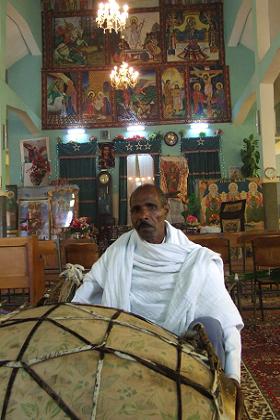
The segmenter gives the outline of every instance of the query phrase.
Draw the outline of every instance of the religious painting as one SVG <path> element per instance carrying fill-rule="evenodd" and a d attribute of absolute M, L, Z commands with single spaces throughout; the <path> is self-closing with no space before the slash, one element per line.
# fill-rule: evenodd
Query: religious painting
<path fill-rule="evenodd" d="M 120 34 L 113 33 L 110 39 L 111 53 L 111 63 L 121 63 L 124 61 L 135 64 L 142 64 L 162 61 L 162 51 L 160 31 L 160 17 L 159 12 L 150 12 L 136 13 L 130 11 L 125 30 Z"/>
<path fill-rule="evenodd" d="M 56 232 L 56 229 L 69 227 L 71 222 L 74 217 L 77 218 L 78 216 L 78 194 L 79 190 L 78 187 L 74 188 L 73 186 L 66 186 L 49 191 L 48 194 L 50 200 L 51 214 L 51 224 L 52 232 Z"/>
<path fill-rule="evenodd" d="M 100 154 L 98 158 L 98 165 L 100 169 L 106 169 L 110 168 L 115 167 L 115 162 L 114 143 L 112 142 L 104 142 L 98 144 L 100 150 Z"/>
<path fill-rule="evenodd" d="M 246 200 L 245 213 L 245 229 L 264 229 L 264 208 L 262 186 L 260 179 L 255 178 L 237 181 L 225 180 L 199 180 L 199 194 L 201 206 L 201 223 L 204 225 L 220 225 L 220 218 L 221 204 L 225 202 L 231 202 L 241 200 Z"/>
<path fill-rule="evenodd" d="M 188 5 L 203 4 L 216 3 L 220 2 L 223 3 L 223 0 L 164 0 L 164 3 L 167 5 Z"/>
<path fill-rule="evenodd" d="M 173 66 L 169 66 L 163 70 L 161 77 L 162 104 L 162 108 L 163 118 L 168 120 L 177 119 L 181 119 L 185 117 L 186 113 L 186 106 L 185 83 L 185 73 L 183 68 Z"/>
<path fill-rule="evenodd" d="M 196 6 L 172 8 L 166 13 L 165 24 L 166 58 L 168 62 L 186 62 L 190 64 L 201 63 L 207 63 L 224 62 L 224 56 L 222 22 L 222 8 L 217 4 L 213 5 L 205 6 L 200 5 Z"/>
<path fill-rule="evenodd" d="M 42 98 L 42 129 L 63 129 L 82 126 L 86 128 L 105 128 L 123 126 L 129 123 L 141 122 L 149 124 L 189 123 L 199 121 L 214 123 L 231 122 L 231 108 L 228 70 L 225 64 L 223 32 L 223 2 L 180 0 L 133 0 L 129 4 L 129 13 L 125 30 L 121 33 L 109 32 L 97 27 L 96 14 L 98 3 L 94 0 L 42 0 L 43 45 Z M 114 66 L 120 66 L 123 61 L 136 68 L 140 75 L 137 85 L 123 90 L 117 90 L 111 87 L 110 74 Z"/>
<path fill-rule="evenodd" d="M 43 112 L 46 116 L 47 123 L 49 128 L 54 128 L 62 126 L 66 127 L 74 123 L 78 124 L 78 73 L 74 72 L 67 72 L 61 73 L 55 72 L 43 73 L 44 80 L 44 84 L 46 91 L 43 97 Z"/>
<path fill-rule="evenodd" d="M 159 111 L 158 96 L 156 80 L 156 72 L 151 69 L 142 69 L 140 73 L 138 81 L 135 87 L 116 91 L 117 117 L 119 121 L 126 122 L 150 121 L 157 120 L 159 116 Z"/>
<path fill-rule="evenodd" d="M 188 96 L 189 112 L 188 120 L 194 121 L 221 122 L 227 122 L 231 121 L 231 113 L 230 98 L 227 68 L 219 65 L 207 66 L 202 66 L 198 65 L 189 67 L 189 73 L 188 78 L 189 82 L 188 89 Z"/>
<path fill-rule="evenodd" d="M 228 169 L 228 176 L 231 181 L 243 180 L 242 179 L 244 178 L 241 172 L 241 168 L 238 166 L 230 166 Z"/>
<path fill-rule="evenodd" d="M 171 197 L 176 197 L 180 198 L 184 202 L 186 202 L 187 194 L 187 186 L 188 168 L 187 161 L 184 157 L 166 156 L 161 156 L 160 161 L 160 186 L 164 193 Z"/>
<path fill-rule="evenodd" d="M 103 30 L 97 27 L 95 17 L 87 15 L 88 16 L 73 16 L 55 17 L 53 25 L 54 27 L 53 66 L 56 67 L 68 67 L 67 68 L 83 66 L 100 66 L 105 64 L 104 41 L 104 34 Z"/>
<path fill-rule="evenodd" d="M 24 186 L 43 186 L 48 184 L 48 178 L 50 174 L 49 146 L 49 140 L 46 136 L 41 138 L 20 140 L 21 159 L 23 174 L 23 182 Z"/>
<path fill-rule="evenodd" d="M 50 239 L 49 203 L 49 199 L 39 199 L 35 200 L 19 200 L 19 207 L 18 224 L 19 236 L 28 236 L 33 234 L 37 235 L 38 239 L 47 240 L 45 239 Z"/>
<path fill-rule="evenodd" d="M 81 10 L 93 9 L 96 5 L 96 1 L 94 0 L 44 0 L 44 6 L 45 10 L 52 10 L 60 12 L 73 12 Z"/>
<path fill-rule="evenodd" d="M 168 220 L 172 223 L 180 223 L 184 222 L 184 218 L 182 214 L 185 209 L 185 205 L 187 201 L 187 189 L 188 167 L 187 161 L 184 157 L 166 156 L 161 156 L 160 161 L 160 187 L 167 197 L 169 206 L 169 211 Z"/>
<path fill-rule="evenodd" d="M 95 9 L 97 4 L 96 0 L 43 0 L 44 6 L 44 10 L 63 12 L 72 12 L 86 10 L 90 10 Z M 129 0 L 129 9 L 136 8 L 159 7 L 159 0 Z"/>
<path fill-rule="evenodd" d="M 88 72 L 82 72 L 82 118 L 85 123 L 90 122 L 103 122 L 105 123 L 113 121 L 112 102 L 112 90 L 110 82 L 109 73 L 106 71 L 90 71 Z"/>

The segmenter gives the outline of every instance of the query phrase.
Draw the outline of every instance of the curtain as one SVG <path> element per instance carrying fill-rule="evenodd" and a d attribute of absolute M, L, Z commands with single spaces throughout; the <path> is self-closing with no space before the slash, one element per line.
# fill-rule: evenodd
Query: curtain
<path fill-rule="evenodd" d="M 67 179 L 69 183 L 74 184 L 79 186 L 79 215 L 89 217 L 94 222 L 97 216 L 96 207 L 96 160 L 97 142 L 77 143 L 72 142 L 67 144 L 59 143 L 57 147 L 59 164 L 59 177 Z"/>
<path fill-rule="evenodd" d="M 124 225 L 128 224 L 127 223 L 127 161 L 126 156 L 120 156 L 119 161 L 119 224 Z"/>
<path fill-rule="evenodd" d="M 115 147 L 115 154 L 119 156 L 119 224 L 127 224 L 127 156 L 133 154 L 147 154 L 151 155 L 154 161 L 154 170 L 155 184 L 159 186 L 159 176 L 160 172 L 159 163 L 159 158 L 161 151 L 161 138 L 156 138 L 151 140 L 143 137 L 138 137 L 130 140 L 128 139 L 115 139 L 114 143 Z"/>
<path fill-rule="evenodd" d="M 221 178 L 220 155 L 220 136 L 214 137 L 182 138 L 181 146 L 181 150 L 188 162 L 189 171 L 188 186 L 188 192 L 190 193 L 194 192 L 196 179 L 210 179 Z"/>

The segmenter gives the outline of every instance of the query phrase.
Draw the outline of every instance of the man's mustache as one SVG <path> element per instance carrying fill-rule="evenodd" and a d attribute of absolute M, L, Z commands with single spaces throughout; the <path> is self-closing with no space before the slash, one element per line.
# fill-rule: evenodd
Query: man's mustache
<path fill-rule="evenodd" d="M 153 227 L 151 224 L 146 221 L 139 221 L 136 226 L 136 228 L 137 230 L 141 228 L 149 227 Z"/>

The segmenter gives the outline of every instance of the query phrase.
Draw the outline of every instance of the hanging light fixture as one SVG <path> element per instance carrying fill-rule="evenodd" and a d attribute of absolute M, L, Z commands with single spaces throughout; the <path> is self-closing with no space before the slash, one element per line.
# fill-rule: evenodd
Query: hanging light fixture
<path fill-rule="evenodd" d="M 109 2 L 104 4 L 105 3 L 100 3 L 98 8 L 96 20 L 98 27 L 103 29 L 104 33 L 107 29 L 111 34 L 112 30 L 118 32 L 124 30 L 127 18 L 128 18 L 128 8 L 127 4 L 123 5 L 123 12 L 120 11 L 120 7 L 115 0 L 109 0 Z"/>
<path fill-rule="evenodd" d="M 135 87 L 136 83 L 137 83 L 139 74 L 138 71 L 134 71 L 133 67 L 129 67 L 127 63 L 123 62 L 120 67 L 115 66 L 110 75 L 111 83 L 112 87 L 116 89 L 126 89 L 129 87 Z"/>

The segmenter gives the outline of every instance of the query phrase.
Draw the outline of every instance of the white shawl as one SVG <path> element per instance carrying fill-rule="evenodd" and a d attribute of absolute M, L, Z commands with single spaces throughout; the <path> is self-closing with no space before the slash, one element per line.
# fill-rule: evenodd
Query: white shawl
<path fill-rule="evenodd" d="M 135 247 L 143 247 L 140 254 L 145 256 L 140 263 L 148 269 L 162 273 L 166 271 L 178 273 L 172 297 L 168 306 L 163 326 L 168 329 L 178 334 L 182 334 L 193 319 L 198 297 L 207 280 L 207 269 L 211 260 L 215 261 L 221 273 L 223 272 L 223 263 L 219 255 L 190 241 L 180 230 L 176 229 L 166 222 L 167 230 L 166 243 L 154 245 L 141 240 L 135 230 L 122 235 L 114 244 L 109 247 L 105 253 L 94 265 L 91 271 L 84 277 L 84 286 L 89 281 L 96 281 L 103 290 L 101 301 L 101 305 L 119 308 L 127 311 L 131 311 L 130 300 L 130 293 Z M 78 289 L 78 295 L 81 294 Z"/>

